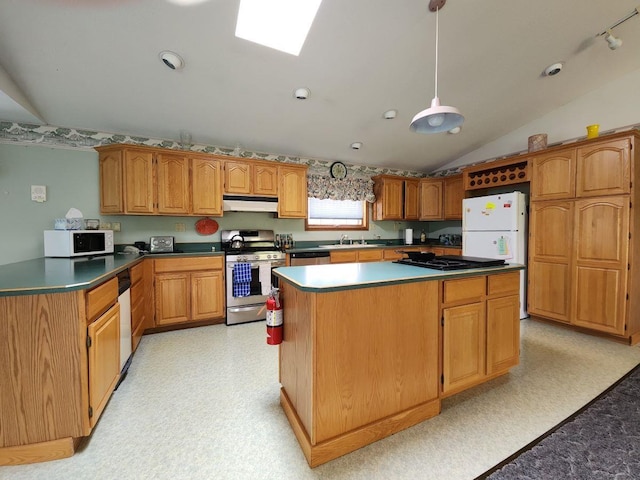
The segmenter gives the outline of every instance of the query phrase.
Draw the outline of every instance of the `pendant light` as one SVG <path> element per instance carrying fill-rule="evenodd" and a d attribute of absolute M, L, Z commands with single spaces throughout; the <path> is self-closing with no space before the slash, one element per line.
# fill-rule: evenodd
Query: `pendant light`
<path fill-rule="evenodd" d="M 436 40 L 435 73 L 435 95 L 431 102 L 431 106 L 415 115 L 410 125 L 411 131 L 428 134 L 449 131 L 462 125 L 464 118 L 457 108 L 449 106 L 441 106 L 438 96 L 438 39 L 439 35 L 438 26 L 438 18 L 439 6 L 436 4 Z M 440 0 L 440 6 L 444 6 L 444 1 Z"/>

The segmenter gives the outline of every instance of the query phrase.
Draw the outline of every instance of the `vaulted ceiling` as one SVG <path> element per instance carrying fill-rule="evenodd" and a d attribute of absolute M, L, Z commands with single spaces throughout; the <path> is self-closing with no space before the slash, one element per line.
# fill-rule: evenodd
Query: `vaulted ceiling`
<path fill-rule="evenodd" d="M 0 3 L 0 121 L 45 123 L 58 126 L 179 140 L 181 130 L 189 133 L 194 143 L 376 166 L 429 172 L 619 77 L 640 68 L 640 14 L 612 30 L 624 43 L 614 52 L 598 34 L 635 9 L 637 0 L 482 0 L 449 0 L 441 11 L 438 92 L 442 103 L 459 108 L 466 119 L 460 134 L 421 135 L 408 131 L 412 116 L 428 107 L 434 94 L 435 43 L 435 14 L 428 11 L 428 0 L 323 0 L 300 56 L 292 56 L 234 37 L 239 0 L 201 0 L 185 6 L 178 0 L 6 0 Z M 186 63 L 182 70 L 170 70 L 158 58 L 163 49 L 179 53 Z M 563 72 L 551 78 L 541 75 L 546 66 L 563 61 Z M 303 86 L 312 92 L 307 100 L 295 100 L 293 91 Z M 392 108 L 398 111 L 396 119 L 385 120 L 382 113 Z M 350 149 L 352 142 L 363 142 L 360 150 Z"/>

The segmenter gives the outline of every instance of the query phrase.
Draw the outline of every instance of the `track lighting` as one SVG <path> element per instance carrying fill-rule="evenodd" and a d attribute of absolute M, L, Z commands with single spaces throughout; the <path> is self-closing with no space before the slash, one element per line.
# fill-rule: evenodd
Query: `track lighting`
<path fill-rule="evenodd" d="M 614 36 L 611 32 L 612 31 L 607 31 L 607 32 L 604 37 L 604 38 L 607 42 L 609 47 L 611 50 L 615 50 L 621 46 L 623 42 L 620 38 Z"/>

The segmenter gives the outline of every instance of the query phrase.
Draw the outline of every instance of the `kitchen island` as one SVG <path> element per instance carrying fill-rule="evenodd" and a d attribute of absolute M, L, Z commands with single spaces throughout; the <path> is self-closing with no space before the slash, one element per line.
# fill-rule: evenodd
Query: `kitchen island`
<path fill-rule="evenodd" d="M 281 403 L 310 466 L 314 467 L 430 418 L 439 414 L 441 399 L 508 372 L 519 360 L 519 272 L 524 266 L 517 265 L 450 271 L 446 272 L 386 262 L 277 268 L 274 273 L 280 278 L 284 311 L 284 340 L 280 347 L 280 363 Z"/>

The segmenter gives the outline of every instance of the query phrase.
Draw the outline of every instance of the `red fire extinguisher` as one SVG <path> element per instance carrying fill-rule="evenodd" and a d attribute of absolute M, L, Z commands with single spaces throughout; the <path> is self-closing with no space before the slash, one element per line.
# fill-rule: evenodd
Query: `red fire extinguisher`
<path fill-rule="evenodd" d="M 267 345 L 278 345 L 282 343 L 283 337 L 283 309 L 279 297 L 279 289 L 276 288 L 272 289 L 266 302 L 266 310 Z"/>

